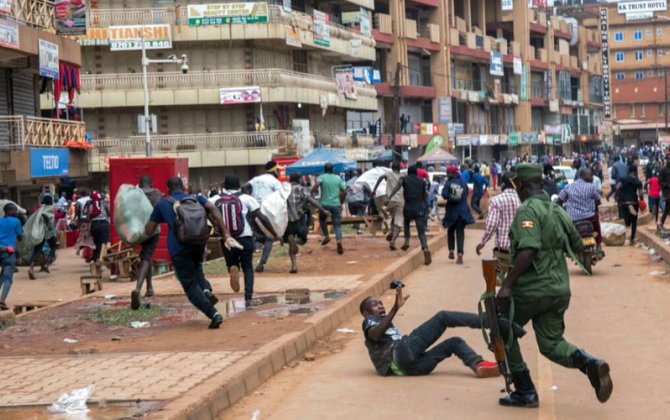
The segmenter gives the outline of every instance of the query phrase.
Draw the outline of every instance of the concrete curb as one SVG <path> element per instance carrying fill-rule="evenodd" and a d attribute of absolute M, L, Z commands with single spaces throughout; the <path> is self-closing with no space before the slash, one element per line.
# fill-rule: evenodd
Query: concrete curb
<path fill-rule="evenodd" d="M 404 257 L 392 264 L 384 271 L 371 277 L 355 289 L 345 298 L 333 303 L 329 308 L 315 314 L 305 321 L 309 326 L 302 331 L 286 334 L 251 352 L 241 360 L 188 391 L 182 396 L 167 403 L 161 410 L 149 415 L 148 419 L 201 420 L 214 419 L 216 415 L 256 389 L 285 366 L 300 356 L 314 343 L 332 333 L 338 326 L 357 313 L 360 301 L 365 297 L 371 295 L 379 295 L 387 289 L 391 279 L 404 277 L 423 264 L 423 255 L 420 248 L 415 248 Z M 433 253 L 445 246 L 447 242 L 446 233 L 441 233 L 429 241 L 429 247 Z"/>

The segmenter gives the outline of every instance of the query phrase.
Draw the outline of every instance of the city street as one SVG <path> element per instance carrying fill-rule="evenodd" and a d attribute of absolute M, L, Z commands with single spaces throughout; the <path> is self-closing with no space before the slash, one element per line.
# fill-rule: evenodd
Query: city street
<path fill-rule="evenodd" d="M 315 347 L 304 361 L 286 368 L 251 395 L 219 415 L 219 419 L 249 419 L 258 408 L 262 420 L 307 418 L 332 419 L 373 417 L 387 419 L 431 419 L 435 418 L 502 419 L 666 419 L 670 402 L 666 380 L 670 375 L 670 368 L 663 358 L 670 343 L 664 324 L 670 317 L 667 265 L 662 262 L 653 262 L 644 249 L 631 247 L 606 248 L 607 258 L 594 267 L 594 276 L 589 278 L 571 267 L 572 302 L 566 317 L 566 338 L 607 361 L 611 365 L 614 390 L 611 398 L 605 405 L 598 402 L 586 377 L 577 370 L 570 370 L 553 364 L 539 355 L 531 325 L 526 326 L 530 333 L 521 340 L 522 350 L 539 392 L 540 408 L 524 410 L 500 407 L 497 402 L 503 382 L 502 378 L 478 379 L 456 359 L 446 359 L 429 377 L 380 377 L 375 372 L 366 351 L 360 328 L 362 317 L 354 317 L 340 327 L 353 329 L 353 333 L 339 332 Z M 467 233 L 465 265 L 460 267 L 448 260 L 446 248 L 438 252 L 431 266 L 419 269 L 405 279 L 406 291 L 411 297 L 396 318 L 395 324 L 406 334 L 440 309 L 476 311 L 476 302 L 484 287 L 479 258 L 473 252 L 482 231 L 470 229 Z M 493 356 L 485 348 L 480 331 L 460 329 L 447 332 L 445 336 L 459 335 L 488 360 Z M 383 298 L 388 311 L 392 305 L 393 294 L 387 291 Z M 490 246 L 483 253 L 489 256 Z"/>

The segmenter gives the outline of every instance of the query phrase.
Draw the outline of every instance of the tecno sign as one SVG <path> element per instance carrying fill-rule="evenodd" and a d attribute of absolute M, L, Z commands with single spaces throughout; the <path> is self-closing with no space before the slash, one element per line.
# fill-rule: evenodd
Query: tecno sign
<path fill-rule="evenodd" d="M 42 157 L 43 163 L 42 167 L 46 170 L 55 170 L 59 168 L 60 168 L 59 163 L 59 156 L 55 155 L 45 155 L 43 156 Z"/>
<path fill-rule="evenodd" d="M 621 2 L 617 3 L 617 10 L 619 14 L 626 14 L 647 12 L 664 11 L 667 9 L 667 0 L 649 0 L 647 1 L 635 1 Z"/>

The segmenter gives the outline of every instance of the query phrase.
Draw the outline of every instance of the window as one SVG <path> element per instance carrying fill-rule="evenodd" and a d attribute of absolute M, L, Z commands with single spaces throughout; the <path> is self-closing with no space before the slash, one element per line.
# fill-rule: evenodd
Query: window
<path fill-rule="evenodd" d="M 639 41 L 643 39 L 642 31 L 638 30 L 634 32 L 634 39 L 635 41 Z"/>
<path fill-rule="evenodd" d="M 645 116 L 645 104 L 641 104 L 640 107 L 640 116 L 643 117 Z"/>
<path fill-rule="evenodd" d="M 615 32 L 615 41 L 617 42 L 621 42 L 625 39 L 624 38 L 623 32 Z"/>
<path fill-rule="evenodd" d="M 631 108 L 630 117 L 635 117 L 635 104 L 631 104 Z"/>
<path fill-rule="evenodd" d="M 647 51 L 647 55 L 648 57 L 652 57 L 653 55 L 653 51 L 652 49 L 648 49 Z"/>
<path fill-rule="evenodd" d="M 665 69 L 659 69 L 658 71 L 658 75 L 660 76 L 664 76 L 665 74 Z"/>
<path fill-rule="evenodd" d="M 644 56 L 644 54 L 643 50 L 639 50 L 635 51 L 635 60 L 638 61 L 642 61 Z"/>
<path fill-rule="evenodd" d="M 657 50 L 657 55 L 661 56 L 664 55 L 664 50 L 660 48 L 658 49 Z"/>
<path fill-rule="evenodd" d="M 650 37 L 651 35 L 651 29 L 646 29 L 646 31 L 645 32 L 647 37 Z"/>
<path fill-rule="evenodd" d="M 656 30 L 656 34 L 658 35 L 662 35 L 663 33 L 663 32 L 662 28 L 657 28 Z"/>
<path fill-rule="evenodd" d="M 615 55 L 615 61 L 618 62 L 624 62 L 624 52 L 616 52 Z"/>
<path fill-rule="evenodd" d="M 616 79 L 621 80 L 625 79 L 625 73 L 621 72 L 617 72 L 619 73 L 616 73 Z"/>
<path fill-rule="evenodd" d="M 635 73 L 635 78 L 638 79 L 643 79 L 644 77 L 644 72 L 640 71 L 639 71 Z"/>
<path fill-rule="evenodd" d="M 654 72 L 653 70 L 649 70 L 648 72 L 647 70 L 647 75 L 648 77 L 652 77 L 654 76 Z"/>

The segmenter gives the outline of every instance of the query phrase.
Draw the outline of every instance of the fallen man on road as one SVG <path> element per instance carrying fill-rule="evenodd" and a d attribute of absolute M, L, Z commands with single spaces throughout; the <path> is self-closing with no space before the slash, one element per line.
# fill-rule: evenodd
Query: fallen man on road
<path fill-rule="evenodd" d="M 477 314 L 471 313 L 448 311 L 441 311 L 410 333 L 403 336 L 398 328 L 393 323 L 393 319 L 410 296 L 403 296 L 403 284 L 395 281 L 391 284 L 396 286 L 396 295 L 395 302 L 390 312 L 386 313 L 383 303 L 377 298 L 369 296 L 360 303 L 360 311 L 364 318 L 362 326 L 365 337 L 365 343 L 372 361 L 378 373 L 383 376 L 427 375 L 431 373 L 440 362 L 454 354 L 480 378 L 500 376 L 496 362 L 483 360 L 461 337 L 450 337 L 428 350 L 443 334 L 447 328 L 460 327 L 481 328 L 481 322 Z M 514 325 L 514 335 L 520 337 L 525 334 L 523 329 Z M 509 327 L 508 321 L 501 321 L 500 325 Z"/>

